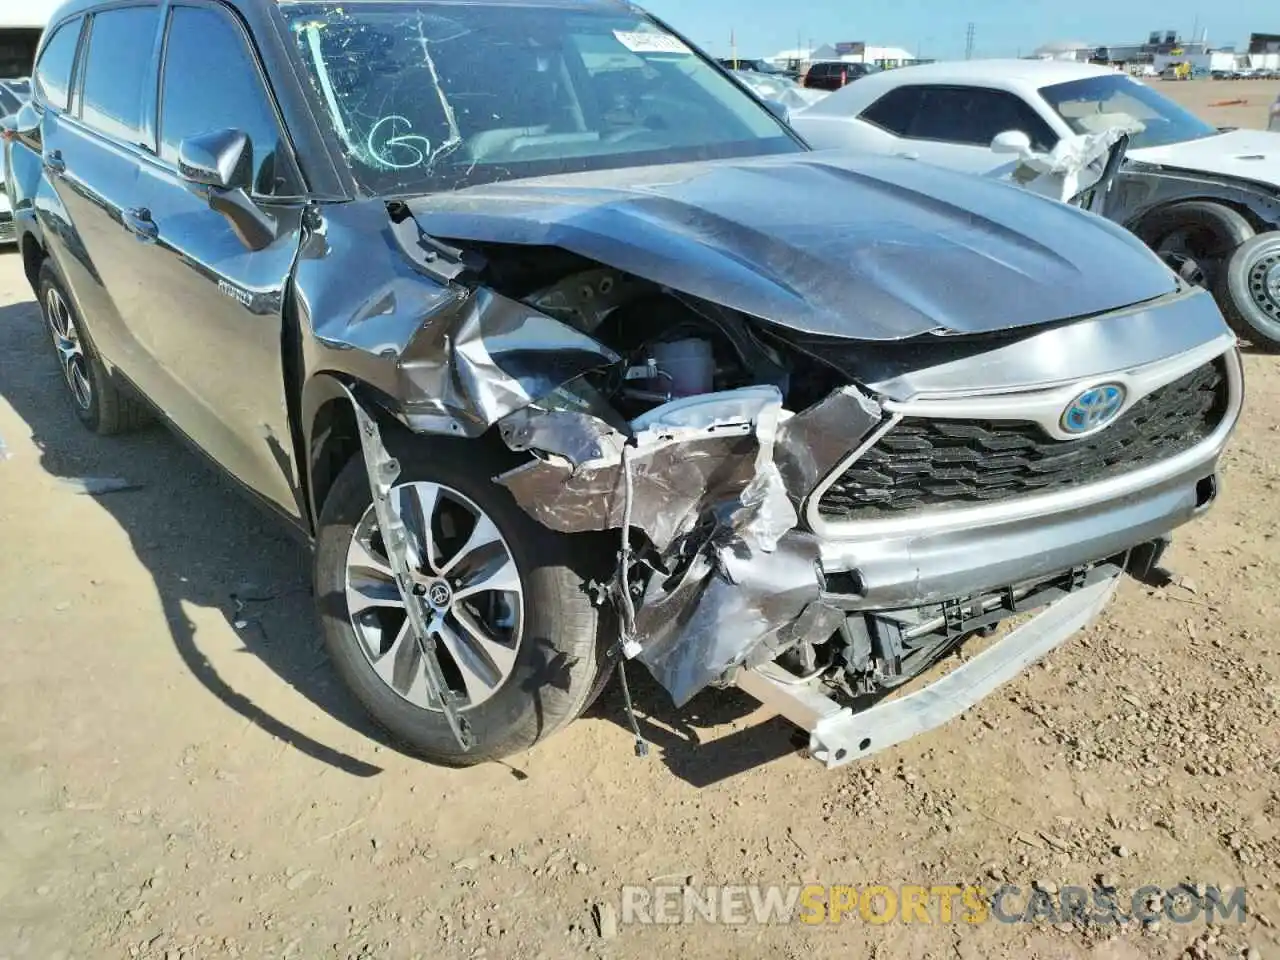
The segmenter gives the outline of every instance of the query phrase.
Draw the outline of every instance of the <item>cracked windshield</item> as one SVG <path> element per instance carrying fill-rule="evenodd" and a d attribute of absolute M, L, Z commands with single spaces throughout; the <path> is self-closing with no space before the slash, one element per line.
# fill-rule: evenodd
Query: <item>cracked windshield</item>
<path fill-rule="evenodd" d="M 636 165 L 780 153 L 800 148 L 768 110 L 667 31 L 643 17 L 568 6 L 531 8 L 502 4 L 355 4 L 351 6 L 303 4 L 284 6 L 313 83 L 363 187 L 378 191 L 428 191 L 513 178 Z"/>

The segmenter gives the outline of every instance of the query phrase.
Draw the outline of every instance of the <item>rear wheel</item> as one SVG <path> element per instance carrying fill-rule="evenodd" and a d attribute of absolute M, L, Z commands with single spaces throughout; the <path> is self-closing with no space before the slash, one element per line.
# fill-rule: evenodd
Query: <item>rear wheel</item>
<path fill-rule="evenodd" d="M 40 302 L 48 331 L 52 339 L 61 371 L 72 399 L 74 413 L 86 427 L 102 436 L 134 430 L 148 420 L 146 409 L 139 400 L 122 391 L 114 382 L 95 350 L 65 288 L 49 260 L 45 260 L 40 269 L 38 280 Z"/>
<path fill-rule="evenodd" d="M 401 455 L 401 481 L 392 491 L 411 535 L 414 577 L 430 610 L 430 628 L 446 680 L 469 722 L 477 743 L 469 752 L 458 747 L 438 702 L 427 689 L 421 649 L 412 633 L 375 518 L 363 460 L 357 456 L 344 468 L 322 510 L 314 573 L 326 645 L 338 672 L 370 714 L 399 741 L 429 760 L 453 764 L 475 763 L 523 751 L 577 717 L 593 697 L 608 660 L 600 613 L 586 589 L 599 541 L 555 534 L 533 521 L 491 477 L 499 470 L 475 441 L 415 440 L 413 454 Z"/>

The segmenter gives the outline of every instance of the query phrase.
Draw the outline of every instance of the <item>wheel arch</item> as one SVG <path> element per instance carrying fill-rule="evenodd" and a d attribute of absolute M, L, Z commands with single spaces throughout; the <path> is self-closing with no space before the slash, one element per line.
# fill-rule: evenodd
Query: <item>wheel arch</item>
<path fill-rule="evenodd" d="M 360 455 L 361 447 L 356 418 L 348 390 L 355 395 L 367 412 L 377 420 L 383 441 L 391 454 L 399 457 L 409 443 L 434 437 L 428 434 L 417 434 L 404 425 L 383 400 L 384 395 L 359 379 L 338 372 L 328 371 L 313 374 L 301 388 L 300 409 L 302 432 L 304 477 L 306 486 L 309 530 L 314 536 L 318 529 L 321 511 L 339 473 L 353 456 Z M 496 428 L 491 428 L 475 438 L 440 437 L 446 442 L 479 444 L 498 452 L 514 466 L 526 456 L 513 452 L 503 444 Z"/>
<path fill-rule="evenodd" d="M 312 376 L 302 385 L 300 401 L 303 449 L 303 471 L 307 493 L 308 527 L 313 537 L 317 531 L 320 512 L 336 478 L 347 461 L 361 450 L 355 414 L 344 386 L 349 385 L 359 389 L 359 385 L 337 374 L 321 372 Z M 376 417 L 381 408 L 370 408 Z"/>
<path fill-rule="evenodd" d="M 1244 200 L 1213 193 L 1206 193 L 1202 195 L 1184 196 L 1162 201 L 1145 209 L 1128 219 L 1123 225 L 1150 246 L 1155 242 L 1148 234 L 1155 226 L 1177 216 L 1182 209 L 1189 206 L 1193 209 L 1204 204 L 1210 204 L 1228 209 L 1243 217 L 1255 232 L 1260 233 L 1277 227 L 1268 222 L 1254 207 Z"/>

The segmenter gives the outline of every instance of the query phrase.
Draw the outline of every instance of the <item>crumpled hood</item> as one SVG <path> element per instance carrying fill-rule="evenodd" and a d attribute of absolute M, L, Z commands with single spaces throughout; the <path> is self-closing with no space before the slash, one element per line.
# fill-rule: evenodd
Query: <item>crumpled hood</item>
<path fill-rule="evenodd" d="M 1255 130 L 1235 130 L 1213 136 L 1156 147 L 1129 150 L 1127 156 L 1133 160 L 1166 166 L 1236 177 L 1270 185 L 1280 188 L 1280 133 Z"/>
<path fill-rule="evenodd" d="M 1095 314 L 1157 297 L 1176 289 L 1173 276 L 1138 240 L 1114 224 L 1013 187 L 911 161 L 834 152 L 810 152 L 775 157 L 634 168 L 515 181 L 410 199 L 409 206 L 423 231 L 437 238 L 559 247 L 679 291 L 811 334 L 880 340 L 900 339 L 932 331 L 978 333 Z"/>

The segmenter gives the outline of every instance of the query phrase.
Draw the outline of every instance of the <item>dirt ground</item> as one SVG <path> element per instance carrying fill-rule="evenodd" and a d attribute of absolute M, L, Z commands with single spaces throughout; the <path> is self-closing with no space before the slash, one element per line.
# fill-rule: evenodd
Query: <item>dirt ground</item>
<path fill-rule="evenodd" d="M 384 743 L 332 677 L 315 635 L 303 550 L 161 428 L 117 440 L 93 439 L 75 423 L 16 255 L 0 264 L 0 592 L 0 958 L 363 957 L 800 957 L 1025 958 L 1280 957 L 1280 589 L 1275 502 L 1280 458 L 1280 377 L 1275 356 L 1247 355 L 1248 409 L 1223 464 L 1221 498 L 1208 516 L 1181 531 L 1168 558 L 1179 584 L 1157 591 L 1127 580 L 1101 620 L 959 721 L 860 764 L 829 773 L 796 753 L 789 727 L 736 696 L 704 695 L 677 716 L 651 682 L 637 691 L 654 754 L 637 760 L 612 687 L 586 717 L 527 756 L 464 771 L 417 763 Z M 992 923 L 649 926 L 609 924 L 622 884 L 945 884 L 1092 885 L 1100 876 L 1123 891 L 1188 882 L 1248 889 L 1247 922 L 1100 926 Z M 1275 82 L 1160 84 L 1216 123 L 1260 127 Z M 75 477 L 124 477 L 138 488 L 90 497 L 64 482 Z M 1210 102 L 1241 97 L 1247 106 L 1210 109 Z M 594 912 L 606 904 L 603 936 Z"/>

